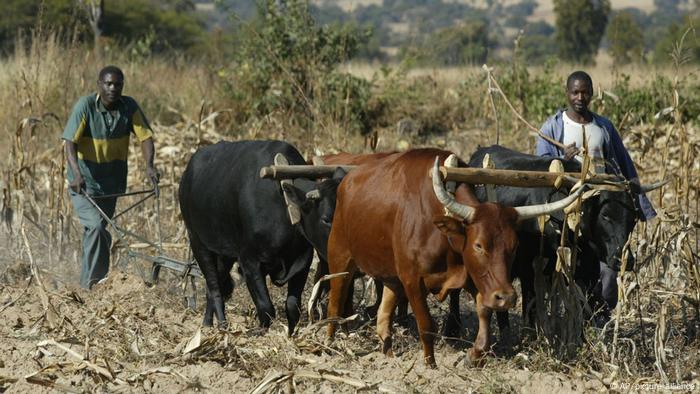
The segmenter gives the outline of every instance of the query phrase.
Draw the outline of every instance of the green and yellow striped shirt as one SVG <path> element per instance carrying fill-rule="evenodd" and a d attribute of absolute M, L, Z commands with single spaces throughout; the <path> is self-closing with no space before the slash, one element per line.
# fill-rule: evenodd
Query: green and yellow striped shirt
<path fill-rule="evenodd" d="M 80 98 L 75 105 L 62 135 L 62 139 L 77 143 L 78 165 L 82 176 L 85 182 L 88 193 L 94 195 L 120 193 L 126 191 L 127 166 L 129 139 L 132 132 L 140 142 L 152 138 L 153 133 L 141 109 L 133 98 L 123 95 L 113 111 L 106 110 L 97 93 Z M 72 170 L 69 165 L 67 176 L 70 183 L 73 179 Z"/>

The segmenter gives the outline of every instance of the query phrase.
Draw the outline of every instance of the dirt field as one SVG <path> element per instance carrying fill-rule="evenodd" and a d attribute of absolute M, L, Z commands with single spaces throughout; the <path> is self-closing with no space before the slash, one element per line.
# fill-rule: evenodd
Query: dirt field
<path fill-rule="evenodd" d="M 47 392 L 55 390 L 69 392 L 121 391 L 130 392 L 192 392 L 196 391 L 231 392 L 297 391 L 302 392 L 354 392 L 360 390 L 387 392 L 548 392 L 554 388 L 558 392 L 606 391 L 609 385 L 585 371 L 557 372 L 529 372 L 527 367 L 532 361 L 528 352 L 497 345 L 497 357 L 490 358 L 482 369 L 466 365 L 464 351 L 475 335 L 474 316 L 467 312 L 468 330 L 464 340 L 450 343 L 440 339 L 436 354 L 438 369 L 429 369 L 423 364 L 414 324 L 411 317 L 396 328 L 396 358 L 388 358 L 380 353 L 372 321 L 361 320 L 350 333 L 340 333 L 333 343 L 325 345 L 325 325 L 304 321 L 295 337 L 287 338 L 283 308 L 283 292 L 273 289 L 273 299 L 278 307 L 278 317 L 268 332 L 260 333 L 250 298 L 244 286 L 235 289 L 234 298 L 227 306 L 231 324 L 226 331 L 200 327 L 201 306 L 194 312 L 184 307 L 175 276 L 165 274 L 161 284 L 149 288 L 133 269 L 113 272 L 106 283 L 96 286 L 92 292 L 81 290 L 70 278 L 65 285 L 56 277 L 41 269 L 42 286 L 32 276 L 27 261 L 17 261 L 3 272 L 1 334 L 3 345 L 0 349 L 0 392 Z M 434 305 L 434 315 L 443 316 L 447 305 Z M 463 302 L 465 311 L 473 309 L 473 302 Z M 74 265 L 65 269 L 78 275 Z"/>
<path fill-rule="evenodd" d="M 636 224 L 629 247 L 637 259 L 635 272 L 627 272 L 620 278 L 620 302 L 614 314 L 614 326 L 602 331 L 587 327 L 569 354 L 559 352 L 561 338 L 556 335 L 529 335 L 521 328 L 519 312 L 510 312 L 514 326 L 510 333 L 500 334 L 492 321 L 496 345 L 482 368 L 466 364 L 465 355 L 476 335 L 474 303 L 463 295 L 461 305 L 465 333 L 456 340 L 437 339 L 437 369 L 425 368 L 412 314 L 395 324 L 394 359 L 382 356 L 372 320 L 366 320 L 361 306 L 349 329 L 327 345 L 324 322 L 311 322 L 304 316 L 294 337 L 287 337 L 283 307 L 285 288 L 270 288 L 278 313 L 269 331 L 259 331 L 255 310 L 244 284 L 239 284 L 227 306 L 230 326 L 225 330 L 201 328 L 203 281 L 197 281 L 199 304 L 194 312 L 184 306 L 181 280 L 167 271 L 155 287 L 143 283 L 149 268 L 135 260 L 124 266 L 124 241 L 115 240 L 112 256 L 116 266 L 107 282 L 88 292 L 77 287 L 80 226 L 66 197 L 60 146 L 54 143 L 58 132 L 37 137 L 22 126 L 6 134 L 6 161 L 0 171 L 0 392 L 264 392 L 513 392 L 536 393 L 597 392 L 696 392 L 700 390 L 700 294 L 698 188 L 700 129 L 693 123 L 636 124 L 625 128 L 623 140 L 640 172 L 642 183 L 671 178 L 670 185 L 649 195 L 660 215 L 653 222 Z M 154 122 L 157 145 L 156 165 L 163 174 L 160 207 L 166 256 L 187 260 L 187 243 L 175 191 L 186 162 L 198 145 L 224 139 L 212 121 L 214 114 L 197 123 L 187 119 L 170 125 Z M 392 124 L 380 132 L 379 150 L 424 146 L 444 147 L 468 158 L 478 144 L 493 142 L 493 128 L 458 128 L 432 139 L 406 137 Z M 150 202 L 120 219 L 121 225 L 155 240 L 157 227 L 154 205 Z M 312 149 L 362 151 L 362 138 L 343 136 L 321 142 Z M 137 190 L 146 187 L 137 150 L 130 152 L 130 187 Z M 286 138 L 281 130 L 253 129 L 245 138 Z M 563 325 L 577 318 L 561 308 L 545 318 Z M 502 144 L 522 147 L 528 140 L 515 131 L 502 137 Z M 440 325 L 448 307 L 431 299 L 432 315 Z M 155 253 L 134 241 L 127 241 L 144 253 Z M 307 282 L 303 303 L 308 300 L 312 284 Z M 315 151 L 296 141 L 307 156 Z M 358 296 L 356 305 L 372 301 Z"/>
<path fill-rule="evenodd" d="M 3 240 L 0 271 L 0 392 L 237 392 L 413 392 L 417 393 L 478 392 L 568 393 L 573 392 L 691 392 L 700 386 L 696 368 L 700 359 L 698 338 L 689 333 L 699 328 L 695 319 L 685 323 L 671 316 L 668 345 L 682 383 L 661 383 L 655 371 L 653 358 L 641 350 L 623 366 L 634 371 L 634 381 L 620 375 L 615 364 L 606 363 L 603 350 L 611 341 L 611 334 L 587 329 L 587 340 L 575 358 L 564 359 L 554 355 L 546 340 L 521 340 L 519 313 L 511 312 L 512 331 L 503 335 L 482 368 L 467 364 L 465 356 L 477 332 L 473 301 L 462 295 L 463 324 L 467 331 L 457 340 L 438 339 L 436 354 L 438 368 L 430 370 L 423 363 L 413 315 L 395 324 L 395 358 L 386 358 L 380 351 L 373 320 L 367 320 L 362 305 L 373 302 L 371 295 L 363 298 L 361 288 L 357 288 L 358 315 L 349 331 L 340 332 L 332 343 L 326 344 L 325 324 L 302 318 L 297 332 L 291 339 L 285 334 L 284 289 L 269 285 L 278 315 L 269 331 L 260 331 L 246 286 L 238 282 L 232 299 L 226 304 L 230 323 L 228 329 L 202 328 L 203 281 L 197 281 L 198 306 L 194 312 L 184 306 L 182 280 L 166 270 L 156 286 L 147 286 L 143 279 L 149 267 L 135 259 L 126 266 L 117 245 L 112 256 L 120 267 L 113 270 L 107 281 L 88 292 L 77 287 L 78 265 L 76 255 L 56 262 L 38 231 L 27 231 L 27 242 L 19 233 Z M 634 316 L 623 320 L 620 337 L 644 347 Z M 447 305 L 431 301 L 432 314 L 439 323 L 447 311 Z M 186 259 L 184 247 L 169 251 L 174 258 Z M 655 335 L 653 318 L 646 326 L 647 335 Z M 311 285 L 307 283 L 304 302 L 308 301 Z M 178 229 L 166 233 L 177 241 Z M 500 337 L 493 321 L 495 339 Z M 136 212 L 135 217 L 149 216 Z"/>

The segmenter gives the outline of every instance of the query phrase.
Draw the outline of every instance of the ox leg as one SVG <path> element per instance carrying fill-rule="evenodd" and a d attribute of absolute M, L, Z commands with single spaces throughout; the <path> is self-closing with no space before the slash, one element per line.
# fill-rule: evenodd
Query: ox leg
<path fill-rule="evenodd" d="M 208 291 L 207 290 L 206 299 L 206 305 L 203 322 L 203 326 L 210 327 L 213 325 L 214 302 L 212 298 L 210 296 Z"/>
<path fill-rule="evenodd" d="M 414 314 L 417 324 L 421 341 L 423 345 L 424 360 L 427 365 L 432 368 L 436 367 L 434 352 L 434 339 L 435 335 L 434 324 L 428 308 L 426 297 L 427 297 L 427 292 L 420 278 L 415 280 L 410 279 L 408 280 L 402 280 L 405 292 Z"/>
<path fill-rule="evenodd" d="M 461 325 L 459 297 L 460 297 L 461 289 L 450 291 L 449 296 L 449 311 L 444 323 L 443 336 L 447 337 L 456 338 L 460 338 L 462 329 Z"/>
<path fill-rule="evenodd" d="M 304 260 L 304 268 L 291 278 L 288 283 L 288 289 L 286 303 L 286 311 L 288 323 L 288 335 L 291 336 L 299 320 L 301 313 L 300 302 L 301 304 L 301 296 L 307 279 L 314 250 L 309 248 L 308 252 L 298 258 Z"/>
<path fill-rule="evenodd" d="M 491 308 L 484 307 L 481 293 L 478 293 L 475 298 L 477 299 L 476 305 L 479 327 L 476 339 L 473 347 L 469 350 L 468 355 L 471 362 L 479 365 L 485 354 L 490 349 L 490 323 L 492 312 Z"/>
<path fill-rule="evenodd" d="M 343 269 L 333 272 L 347 272 L 350 274 L 337 277 L 330 280 L 330 293 L 327 314 L 329 319 L 336 319 L 345 315 L 346 311 L 345 310 L 346 300 L 348 297 L 349 289 L 353 284 L 353 276 L 356 269 L 353 263 L 348 260 L 345 267 Z M 331 338 L 333 337 L 337 328 L 337 322 L 331 320 L 328 326 L 328 337 Z"/>
<path fill-rule="evenodd" d="M 224 301 L 229 300 L 233 292 L 234 287 L 234 283 L 231 277 L 231 270 L 234 264 L 234 259 L 232 258 L 221 255 L 217 256 L 217 277 L 219 281 L 219 287 L 222 297 Z"/>
<path fill-rule="evenodd" d="M 265 277 L 260 268 L 262 264 L 258 262 L 245 261 L 241 260 L 241 265 L 248 290 L 255 305 L 257 314 L 261 327 L 266 328 L 270 326 L 272 320 L 275 316 L 275 310 L 272 304 L 266 284 Z"/>
<path fill-rule="evenodd" d="M 536 314 L 535 295 L 536 297 L 534 282 L 534 277 L 530 278 L 521 278 L 520 283 L 521 283 L 522 301 L 522 318 L 523 326 L 529 328 L 535 328 Z M 544 291 L 544 289 L 540 289 L 539 291 Z"/>
<path fill-rule="evenodd" d="M 374 304 L 372 306 L 368 307 L 366 311 L 368 316 L 371 318 L 376 317 L 379 310 L 383 301 L 383 292 L 385 286 L 382 281 L 375 278 L 373 282 L 374 282 L 376 297 Z"/>
<path fill-rule="evenodd" d="M 397 318 L 400 319 L 405 320 L 408 316 L 408 302 L 407 298 L 403 297 L 402 297 L 398 299 L 397 314 Z"/>
<path fill-rule="evenodd" d="M 499 333 L 503 334 L 503 332 L 510 329 L 509 315 L 507 311 L 497 311 L 496 314 L 497 322 L 499 330 Z"/>
<path fill-rule="evenodd" d="M 202 325 L 207 326 L 213 326 L 213 316 L 215 311 L 220 325 L 225 327 L 226 323 L 224 308 L 224 299 L 222 295 L 218 273 L 218 256 L 211 252 L 201 245 L 196 237 L 191 237 L 191 244 L 193 255 L 197 262 L 204 276 L 207 288 L 207 304 Z"/>
<path fill-rule="evenodd" d="M 314 284 L 320 282 L 321 278 L 329 273 L 328 262 L 323 257 L 319 256 L 319 260 L 314 277 Z M 320 286 L 320 293 L 319 298 L 329 293 L 330 287 L 328 281 L 323 281 Z"/>
<path fill-rule="evenodd" d="M 399 292 L 395 284 L 388 284 L 385 282 L 383 286 L 382 298 L 377 311 L 377 333 L 382 343 L 382 352 L 389 357 L 393 357 L 392 344 L 392 326 L 393 316 L 399 296 Z"/>

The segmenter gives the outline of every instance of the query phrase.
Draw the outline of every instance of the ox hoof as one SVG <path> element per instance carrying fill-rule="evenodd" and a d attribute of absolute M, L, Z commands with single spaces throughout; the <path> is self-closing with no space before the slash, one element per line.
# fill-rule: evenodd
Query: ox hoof
<path fill-rule="evenodd" d="M 460 339 L 462 332 L 461 324 L 452 320 L 448 320 L 445 324 L 442 334 L 446 339 Z"/>
<path fill-rule="evenodd" d="M 382 353 L 386 356 L 391 358 L 395 356 L 394 355 L 392 348 L 392 338 L 388 338 L 382 342 Z"/>
<path fill-rule="evenodd" d="M 213 318 L 204 317 L 202 324 L 205 327 L 212 327 L 213 325 Z"/>
<path fill-rule="evenodd" d="M 218 322 L 217 328 L 220 330 L 226 330 L 228 327 L 228 322 L 225 320 Z"/>
<path fill-rule="evenodd" d="M 425 357 L 424 360 L 426 366 L 432 369 L 436 369 L 437 367 L 434 356 L 428 356 L 430 357 Z"/>
<path fill-rule="evenodd" d="M 484 352 L 480 350 L 474 348 L 470 348 L 467 353 L 467 361 L 472 367 L 476 367 L 480 368 L 484 366 L 486 360 Z"/>

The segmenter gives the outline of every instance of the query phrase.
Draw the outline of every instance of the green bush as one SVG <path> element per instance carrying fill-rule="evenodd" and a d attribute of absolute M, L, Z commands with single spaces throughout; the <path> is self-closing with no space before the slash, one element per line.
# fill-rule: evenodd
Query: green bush
<path fill-rule="evenodd" d="M 370 127 L 366 107 L 367 99 L 370 94 L 370 83 L 339 73 L 336 69 L 338 65 L 352 58 L 366 35 L 350 25 L 340 26 L 318 26 L 310 13 L 308 2 L 301 0 L 290 0 L 280 10 L 275 1 L 267 0 L 260 3 L 259 16 L 255 20 L 242 24 L 239 33 L 242 37 L 236 59 L 232 66 L 219 73 L 225 92 L 232 102 L 235 112 L 235 121 L 239 126 L 275 114 L 283 114 L 289 124 L 311 131 L 317 125 L 338 122 L 353 130 L 368 131 Z"/>

